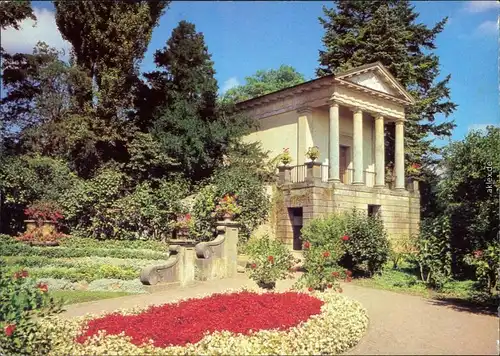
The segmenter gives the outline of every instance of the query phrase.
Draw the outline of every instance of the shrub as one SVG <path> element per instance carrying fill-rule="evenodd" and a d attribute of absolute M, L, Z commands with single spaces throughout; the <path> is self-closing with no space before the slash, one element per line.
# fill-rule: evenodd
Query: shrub
<path fill-rule="evenodd" d="M 380 271 L 384 263 L 387 261 L 389 253 L 389 245 L 382 221 L 379 217 L 371 217 L 355 210 L 346 215 L 346 220 L 347 228 L 346 233 L 349 238 L 345 241 L 346 253 L 341 260 L 340 264 L 345 267 L 352 270 L 372 275 L 376 272 Z"/>
<path fill-rule="evenodd" d="M 418 252 L 415 257 L 420 269 L 420 279 L 432 288 L 441 289 L 451 276 L 451 266 L 450 229 L 449 219 L 445 216 L 438 216 L 437 218 L 424 220 L 421 225 L 420 235 L 418 239 L 418 245 L 417 246 Z"/>
<path fill-rule="evenodd" d="M 257 282 L 261 286 L 267 286 L 273 289 L 277 280 L 285 279 L 292 276 L 290 274 L 294 261 L 293 256 L 287 247 L 277 240 L 271 239 L 266 235 L 261 238 L 255 238 L 250 240 L 246 248 L 249 257 L 250 267 L 250 278 Z"/>
<path fill-rule="evenodd" d="M 346 218 L 342 215 L 333 215 L 326 218 L 318 218 L 314 219 L 302 229 L 302 234 L 304 257 L 304 267 L 306 271 L 299 280 L 297 286 L 305 286 L 311 289 L 325 290 L 327 288 L 332 288 L 336 290 L 341 290 L 337 281 L 342 275 L 346 274 L 346 280 L 350 280 L 350 270 L 341 274 L 339 269 L 338 262 L 345 252 L 345 243 L 344 238 L 346 230 Z"/>
<path fill-rule="evenodd" d="M 494 292 L 498 282 L 498 274 L 500 270 L 500 249 L 498 244 L 493 243 L 488 245 L 487 248 L 483 250 L 479 249 L 475 250 L 472 254 L 466 256 L 464 261 L 475 268 L 476 276 L 480 290 L 484 291 L 492 295 Z"/>
<path fill-rule="evenodd" d="M 192 237 L 199 241 L 207 241 L 212 239 L 215 235 L 215 228 L 216 218 L 213 214 L 216 206 L 216 191 L 214 185 L 206 185 L 201 188 L 196 196 L 192 211 L 194 218 L 193 229 L 192 227 L 191 233 Z"/>
<path fill-rule="evenodd" d="M 398 268 L 400 262 L 404 260 L 412 260 L 417 252 L 416 245 L 416 237 L 407 235 L 401 235 L 403 236 L 394 237 L 389 240 L 389 244 L 390 248 L 389 257 L 393 264 L 393 268 L 396 269 Z"/>
<path fill-rule="evenodd" d="M 61 304 L 49 296 L 47 285 L 43 284 L 36 284 L 35 281 L 28 277 L 28 273 L 22 270 L 12 274 L 5 267 L 3 261 L 0 261 L 0 340 L 1 350 L 7 354 L 45 354 L 50 350 L 51 340 L 50 336 L 38 333 L 39 326 L 36 318 L 57 314 L 62 311 Z"/>

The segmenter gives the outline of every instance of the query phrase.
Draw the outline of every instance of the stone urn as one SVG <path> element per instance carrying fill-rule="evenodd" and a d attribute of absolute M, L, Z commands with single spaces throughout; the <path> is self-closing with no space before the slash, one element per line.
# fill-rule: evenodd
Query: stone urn
<path fill-rule="evenodd" d="M 225 222 L 229 222 L 233 221 L 234 215 L 234 214 L 227 212 L 225 213 L 224 213 L 223 217 L 223 221 Z"/>
<path fill-rule="evenodd" d="M 33 220 L 25 220 L 26 228 L 26 232 L 31 232 L 37 228 L 41 228 L 43 237 L 46 237 L 55 233 L 56 233 L 56 224 L 54 221 L 46 220 L 41 221 Z"/>

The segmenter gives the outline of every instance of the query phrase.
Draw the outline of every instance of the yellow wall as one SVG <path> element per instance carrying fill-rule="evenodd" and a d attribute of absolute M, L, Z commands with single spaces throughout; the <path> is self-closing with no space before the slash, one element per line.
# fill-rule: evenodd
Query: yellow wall
<path fill-rule="evenodd" d="M 270 151 L 269 155 L 269 159 L 271 159 L 282 153 L 284 148 L 289 148 L 289 150 L 293 160 L 291 165 L 297 165 L 297 113 L 293 111 L 269 117 L 259 120 L 259 126 L 258 130 L 250 134 L 244 138 L 244 142 L 250 142 L 261 141 L 263 150 L 266 151 Z"/>
<path fill-rule="evenodd" d="M 270 160 L 282 152 L 284 148 L 288 148 L 293 159 L 292 165 L 303 164 L 306 152 L 298 152 L 298 119 L 299 115 L 296 111 L 292 111 L 259 120 L 259 129 L 244 138 L 246 142 L 261 141 L 263 149 L 271 151 L 269 155 Z M 312 120 L 307 120 L 307 125 L 304 127 L 306 136 L 305 140 L 308 146 L 318 145 L 320 152 L 320 156 L 318 161 L 324 164 L 328 164 L 329 145 L 329 112 L 327 107 L 314 109 L 312 113 Z M 374 119 L 364 114 L 363 125 L 363 169 L 374 173 Z M 351 156 L 352 154 L 352 139 L 353 133 L 352 116 L 352 112 L 341 106 L 339 123 L 340 125 L 340 144 L 351 147 Z M 366 181 L 367 186 L 374 186 L 374 174 L 366 174 Z M 352 155 L 349 168 L 352 168 Z"/>

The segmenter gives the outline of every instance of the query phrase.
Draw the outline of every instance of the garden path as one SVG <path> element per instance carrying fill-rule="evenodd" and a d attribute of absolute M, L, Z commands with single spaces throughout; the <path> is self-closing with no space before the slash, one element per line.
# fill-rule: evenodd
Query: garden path
<path fill-rule="evenodd" d="M 427 355 L 497 355 L 497 341 L 499 337 L 499 319 L 493 316 L 480 314 L 458 309 L 458 307 L 419 297 L 395 293 L 388 291 L 365 288 L 349 284 L 343 284 L 344 294 L 361 302 L 367 310 L 370 318 L 370 325 L 366 334 L 357 346 L 346 353 L 352 355 L 396 354 Z M 67 309 L 63 316 L 68 318 L 91 313 L 109 312 L 119 308 L 129 308 L 136 306 L 156 305 L 166 303 L 180 298 L 193 297 L 219 292 L 228 289 L 238 289 L 244 286 L 252 290 L 257 287 L 246 275 L 242 274 L 236 278 L 217 281 L 203 282 L 187 287 L 174 287 L 168 290 L 145 295 L 130 296 L 71 305 Z M 277 290 L 285 290 L 293 284 L 292 280 L 278 282 Z"/>

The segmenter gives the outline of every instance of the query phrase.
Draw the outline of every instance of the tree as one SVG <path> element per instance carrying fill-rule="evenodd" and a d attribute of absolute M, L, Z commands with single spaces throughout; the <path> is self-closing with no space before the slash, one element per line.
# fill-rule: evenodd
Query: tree
<path fill-rule="evenodd" d="M 112 117 L 116 116 L 123 117 L 123 110 L 128 109 L 132 100 L 131 89 L 137 78 L 138 64 L 142 59 L 151 38 L 152 32 L 169 1 L 139 1 L 105 2 L 94 0 L 76 3 L 68 0 L 55 0 L 54 4 L 56 9 L 56 23 L 64 39 L 69 41 L 72 45 L 77 65 L 83 68 L 97 88 L 98 92 L 97 99 L 99 114 Z"/>
<path fill-rule="evenodd" d="M 168 156 L 178 160 L 185 175 L 194 181 L 207 177 L 222 160 L 223 155 L 232 140 L 239 138 L 247 126 L 247 121 L 235 116 L 227 115 L 227 107 L 223 104 L 217 105 L 217 83 L 214 77 L 215 71 L 202 33 L 197 33 L 194 25 L 185 21 L 181 21 L 162 50 L 156 51 L 155 62 L 159 70 L 144 75 L 148 80 L 149 103 L 144 107 L 139 107 L 139 127 L 146 129 L 152 124 L 152 131 L 155 137 L 161 144 Z M 157 107 L 156 112 L 149 111 L 150 107 Z"/>
<path fill-rule="evenodd" d="M 498 207 L 498 192 L 500 188 L 500 128 L 489 126 L 485 132 L 475 131 L 469 133 L 463 141 L 453 143 L 445 149 L 443 155 L 444 179 L 439 183 L 437 195 L 439 200 L 439 207 L 442 214 L 449 217 L 451 228 L 451 246 L 453 254 L 453 270 L 455 274 L 463 272 L 464 266 L 462 258 L 474 250 L 486 250 L 489 245 L 498 244 L 496 236 L 499 224 Z"/>
<path fill-rule="evenodd" d="M 269 70 L 259 70 L 254 75 L 245 78 L 246 84 L 232 88 L 227 91 L 224 96 L 224 99 L 236 102 L 247 100 L 270 93 L 299 84 L 305 81 L 304 76 L 296 71 L 293 67 L 286 65 L 281 65 L 277 70 L 273 69 Z"/>
<path fill-rule="evenodd" d="M 19 0 L 15 1 L 0 1 L 0 27 L 3 31 L 8 27 L 12 27 L 16 30 L 20 30 L 19 23 L 25 19 L 29 18 L 36 21 L 36 17 L 33 13 L 31 6 L 31 1 L 25 0 Z"/>
<path fill-rule="evenodd" d="M 407 166 L 415 163 L 435 163 L 439 149 L 433 145 L 433 137 L 449 137 L 455 124 L 451 121 L 436 122 L 436 118 L 440 115 L 447 117 L 455 110 L 456 106 L 450 99 L 450 91 L 448 87 L 450 75 L 439 81 L 439 58 L 431 51 L 435 49 L 435 38 L 444 28 L 447 18 L 440 21 L 432 28 L 428 28 L 423 24 L 415 22 L 419 15 L 409 1 L 384 0 L 367 2 L 355 1 L 341 1 L 335 0 L 336 9 L 323 9 L 325 17 L 319 19 L 325 30 L 323 39 L 324 49 L 319 51 L 320 66 L 317 70 L 317 75 L 322 76 L 339 72 L 368 63 L 380 61 L 410 93 L 418 102 L 406 112 L 405 155 Z M 394 135 L 392 130 L 388 130 L 388 138 L 391 143 Z M 387 149 L 388 157 L 387 162 L 391 161 L 391 151 Z"/>

